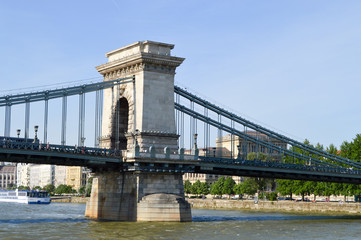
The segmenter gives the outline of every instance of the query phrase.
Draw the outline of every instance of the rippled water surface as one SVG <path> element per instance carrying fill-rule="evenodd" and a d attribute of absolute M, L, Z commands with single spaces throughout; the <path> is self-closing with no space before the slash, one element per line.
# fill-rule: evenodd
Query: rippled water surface
<path fill-rule="evenodd" d="M 253 239 L 361 239 L 361 217 L 309 215 L 298 215 L 294 214 L 220 210 L 192 210 L 193 223 L 145 223 L 123 222 L 103 222 L 87 220 L 84 216 L 85 204 L 55 203 L 48 205 L 31 205 L 8 203 L 0 203 L 0 239 L 109 239 Z"/>

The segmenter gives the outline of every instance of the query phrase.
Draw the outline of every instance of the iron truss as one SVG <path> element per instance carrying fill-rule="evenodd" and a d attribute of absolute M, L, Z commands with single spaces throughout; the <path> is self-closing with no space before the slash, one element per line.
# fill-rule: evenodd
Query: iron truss
<path fill-rule="evenodd" d="M 176 102 L 174 107 L 178 110 L 190 116 L 227 132 L 243 138 L 246 138 L 252 142 L 256 143 L 273 150 L 284 153 L 286 155 L 306 161 L 310 161 L 316 164 L 325 165 L 337 168 L 340 166 L 335 164 L 336 163 L 345 165 L 356 168 L 361 168 L 361 163 L 357 162 L 331 154 L 308 145 L 292 139 L 256 124 L 209 102 L 179 87 L 175 86 L 174 92 L 184 98 L 203 107 L 208 110 L 213 112 L 232 121 L 240 124 L 248 128 L 263 134 L 269 137 L 283 142 L 307 152 L 316 155 L 322 159 L 321 160 L 308 155 L 303 155 L 280 147 L 247 134 L 232 127 L 224 124 L 207 116 Z M 324 160 L 329 160 L 328 162 Z"/>
<path fill-rule="evenodd" d="M 49 90 L 34 92 L 12 95 L 0 96 L 0 107 L 27 103 L 31 102 L 42 101 L 69 96 L 82 94 L 113 87 L 122 84 L 133 82 L 135 80 L 133 75 L 133 77 L 118 79 L 114 80 L 82 85 L 70 87 L 61 88 L 53 90 Z"/>

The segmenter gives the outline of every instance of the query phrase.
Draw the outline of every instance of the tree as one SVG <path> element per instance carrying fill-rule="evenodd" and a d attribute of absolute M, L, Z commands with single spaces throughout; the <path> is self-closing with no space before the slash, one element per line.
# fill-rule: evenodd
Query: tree
<path fill-rule="evenodd" d="M 40 186 L 36 186 L 32 189 L 35 190 L 41 190 L 42 188 Z"/>
<path fill-rule="evenodd" d="M 241 189 L 242 183 L 238 183 L 240 184 L 235 184 L 233 188 L 233 190 L 235 194 L 239 194 L 240 195 L 244 193 L 241 191 Z"/>
<path fill-rule="evenodd" d="M 16 190 L 17 186 L 16 188 L 16 184 L 9 184 L 7 188 L 7 190 Z"/>
<path fill-rule="evenodd" d="M 303 196 L 302 197 L 302 201 L 306 200 L 304 199 L 305 195 L 309 195 L 312 191 L 313 186 L 312 182 L 308 181 L 296 180 L 293 181 L 294 192 L 295 194 Z"/>
<path fill-rule="evenodd" d="M 78 191 L 78 193 L 84 195 L 86 192 L 86 185 L 85 187 L 84 185 L 80 187 Z"/>
<path fill-rule="evenodd" d="M 200 194 L 205 195 L 209 194 L 210 190 L 210 188 L 209 183 L 205 182 L 202 182 L 200 188 Z"/>
<path fill-rule="evenodd" d="M 49 193 L 53 193 L 55 189 L 55 186 L 52 184 L 48 184 L 44 186 L 43 189 L 44 190 L 48 192 Z"/>
<path fill-rule="evenodd" d="M 266 161 L 271 160 L 271 157 L 267 154 L 260 152 L 250 152 L 249 154 L 248 152 L 246 159 L 249 160 L 257 160 Z"/>
<path fill-rule="evenodd" d="M 18 187 L 18 191 L 30 191 L 30 187 L 28 186 L 22 186 L 22 185 Z"/>
<path fill-rule="evenodd" d="M 210 189 L 210 193 L 213 195 L 215 195 L 222 196 L 223 192 L 223 187 L 225 180 L 225 179 L 226 178 L 222 177 L 218 179 L 219 180 L 215 182 L 211 185 Z"/>
<path fill-rule="evenodd" d="M 202 185 L 200 181 L 201 180 L 197 180 L 193 185 L 192 183 L 191 189 L 191 193 L 196 195 L 199 196 L 197 195 L 201 194 L 201 185 Z"/>
<path fill-rule="evenodd" d="M 72 193 L 73 191 L 72 187 L 68 185 L 62 184 L 58 186 L 55 190 L 55 194 L 60 194 L 58 195 L 65 193 Z"/>
<path fill-rule="evenodd" d="M 184 183 L 184 191 L 187 195 L 191 193 L 191 189 L 192 185 L 189 180 L 186 180 Z"/>
<path fill-rule="evenodd" d="M 229 195 L 234 194 L 234 190 L 233 190 L 235 183 L 235 182 L 231 177 L 227 177 L 225 181 L 224 182 L 222 190 L 222 194 L 227 194 Z"/>
<path fill-rule="evenodd" d="M 242 184 L 241 182 L 240 192 L 241 194 L 254 195 L 256 192 L 257 194 L 257 183 L 256 183 L 254 178 L 246 178 Z"/>
<path fill-rule="evenodd" d="M 91 194 L 92 187 L 93 177 L 89 177 L 91 178 L 88 178 L 86 185 L 86 195 L 88 198 Z"/>
<path fill-rule="evenodd" d="M 277 190 L 280 194 L 284 196 L 285 195 L 290 195 L 291 200 L 292 200 L 292 196 L 295 190 L 294 180 L 290 180 L 278 179 L 276 180 L 277 184 Z"/>

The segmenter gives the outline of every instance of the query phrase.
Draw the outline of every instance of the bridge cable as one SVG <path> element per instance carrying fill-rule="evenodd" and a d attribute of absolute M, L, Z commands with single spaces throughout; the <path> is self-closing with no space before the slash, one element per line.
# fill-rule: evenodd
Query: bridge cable
<path fill-rule="evenodd" d="M 201 121 L 209 121 L 210 124 L 225 131 L 230 133 L 230 132 L 234 131 L 234 133 L 238 136 L 245 136 L 246 134 L 241 132 L 217 121 L 206 117 L 184 106 L 179 104 L 175 104 L 176 109 L 177 109 L 185 113 L 190 116 L 194 117 L 200 120 Z M 305 160 L 307 159 L 302 155 L 298 153 L 294 153 L 291 151 L 287 149 L 281 149 L 281 147 L 278 147 L 272 144 L 270 144 L 262 140 L 257 140 L 257 138 L 250 135 L 246 137 L 253 142 L 256 143 L 259 141 L 260 144 L 264 146 L 268 146 L 273 149 L 291 156 L 295 155 L 296 157 Z M 332 166 L 333 167 L 338 168 L 341 167 L 327 162 L 324 162 L 314 158 L 312 158 L 312 161 L 322 165 Z M 351 163 L 348 165 L 352 166 L 357 167 L 355 164 Z"/>
<path fill-rule="evenodd" d="M 253 123 L 243 118 L 225 110 L 221 108 L 186 91 L 179 87 L 175 86 L 175 92 L 185 98 L 190 99 L 198 104 L 202 106 L 207 106 L 210 110 L 223 115 L 228 118 L 233 119 L 238 123 L 245 125 L 255 130 L 257 129 L 263 133 L 273 138 L 305 150 L 313 152 L 323 157 L 328 158 L 337 162 L 349 165 L 351 164 L 355 165 L 359 168 L 361 168 L 361 163 L 355 162 L 345 158 L 338 156 L 325 152 L 303 143 L 297 141 L 275 132 L 262 127 L 262 126 Z"/>

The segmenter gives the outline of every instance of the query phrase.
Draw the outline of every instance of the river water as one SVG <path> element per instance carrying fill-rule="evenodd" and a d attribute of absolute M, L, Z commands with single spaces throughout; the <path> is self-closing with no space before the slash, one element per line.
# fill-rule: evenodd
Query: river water
<path fill-rule="evenodd" d="M 0 203 L 0 239 L 33 239 L 154 239 L 270 239 L 361 239 L 361 217 L 313 215 L 303 215 L 280 213 L 221 210 L 202 210 L 192 209 L 193 223 L 149 223 L 92 221 L 84 218 L 85 204 L 59 203 L 52 203 L 48 205 L 30 205 L 11 203 Z"/>

